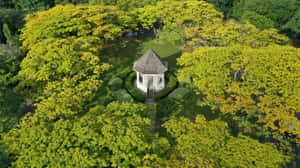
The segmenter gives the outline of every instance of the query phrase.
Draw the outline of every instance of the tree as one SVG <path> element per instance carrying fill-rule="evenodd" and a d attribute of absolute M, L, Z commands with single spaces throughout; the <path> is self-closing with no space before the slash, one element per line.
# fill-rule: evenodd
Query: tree
<path fill-rule="evenodd" d="M 60 119 L 55 122 L 41 122 L 37 124 L 30 125 L 26 124 L 21 124 L 19 128 L 15 128 L 3 137 L 4 142 L 8 145 L 8 153 L 16 155 L 16 160 L 11 164 L 16 167 L 26 167 L 30 166 L 41 167 L 45 166 L 52 167 L 118 167 L 143 166 L 143 160 L 163 156 L 169 147 L 168 140 L 149 133 L 150 124 L 150 120 L 147 116 L 151 115 L 150 108 L 142 104 L 124 103 L 121 104 L 114 102 L 105 107 L 101 106 L 97 106 L 93 108 L 86 114 L 82 117 L 78 116 L 71 119 Z"/>
<path fill-rule="evenodd" d="M 92 5 L 109 5 L 116 6 L 125 11 L 130 11 L 136 8 L 142 8 L 147 5 L 154 5 L 156 4 L 158 0 L 89 0 L 89 4 Z"/>
<path fill-rule="evenodd" d="M 240 20 L 242 21 L 240 22 L 246 23 L 247 21 L 254 25 L 259 29 L 267 29 L 275 27 L 275 26 L 274 22 L 270 19 L 264 16 L 251 11 L 246 11 L 242 16 Z"/>
<path fill-rule="evenodd" d="M 121 36 L 124 32 L 128 31 L 134 27 L 129 16 L 125 15 L 124 12 L 120 11 L 114 7 L 108 6 L 78 6 L 68 5 L 66 6 L 57 6 L 49 10 L 33 14 L 26 17 L 27 23 L 22 31 L 21 38 L 23 41 L 23 48 L 29 50 L 27 57 L 21 62 L 21 71 L 14 79 L 20 82 L 18 86 L 19 90 L 29 91 L 28 95 L 35 97 L 37 96 L 42 93 L 42 89 L 46 86 L 48 82 L 58 82 L 65 78 L 74 78 L 74 82 L 84 80 L 89 77 L 95 75 L 97 79 L 102 72 L 108 68 L 108 64 L 99 65 L 99 52 L 102 47 L 104 41 L 112 40 Z M 38 93 L 37 95 L 33 94 Z"/>
<path fill-rule="evenodd" d="M 160 18 L 161 22 L 163 23 L 163 27 L 162 36 L 160 36 L 160 39 L 167 40 L 171 42 L 181 41 L 182 42 L 186 40 L 187 33 L 186 28 L 193 27 L 197 26 L 202 28 L 207 25 L 215 24 L 216 22 L 220 22 L 223 16 L 220 12 L 216 11 L 212 5 L 203 1 L 171 1 L 167 0 L 169 1 L 164 1 L 158 2 L 156 6 L 155 11 L 156 16 Z"/>
<path fill-rule="evenodd" d="M 177 162 L 183 161 L 184 165 L 181 167 L 197 167 L 200 165 L 204 167 L 257 167 L 280 167 L 280 164 L 287 162 L 289 157 L 284 156 L 281 152 L 277 151 L 274 145 L 269 143 L 263 144 L 246 136 L 240 135 L 236 137 L 231 136 L 227 130 L 228 128 L 225 122 L 218 120 L 206 121 L 205 117 L 201 115 L 197 115 L 194 122 L 191 121 L 183 117 L 179 118 L 172 118 L 162 125 L 167 129 L 167 131 L 175 140 L 174 154 L 176 154 Z"/>
<path fill-rule="evenodd" d="M 11 0 L 4 0 L 6 1 L 1 1 L 0 4 L 0 8 L 12 8 L 13 6 L 13 4 Z"/>
<path fill-rule="evenodd" d="M 158 22 L 163 24 L 158 28 L 161 28 L 160 39 L 169 41 L 175 44 L 182 43 L 193 47 L 198 46 L 227 46 L 236 44 L 249 45 L 253 47 L 259 47 L 271 44 L 287 44 L 289 40 L 288 38 L 277 33 L 277 30 L 273 29 L 264 30 L 262 31 L 249 24 L 242 25 L 231 20 L 224 22 L 222 20 L 223 16 L 220 12 L 216 11 L 212 5 L 202 1 L 161 1 L 163 2 L 158 2 L 156 7 L 147 6 L 143 14 L 143 11 L 137 12 L 142 16 L 137 16 L 147 28 L 151 25 L 155 28 L 154 23 Z"/>
<path fill-rule="evenodd" d="M 209 3 L 211 3 L 215 5 L 216 9 L 224 13 L 224 16 L 228 17 L 229 15 L 230 17 L 231 9 L 233 6 L 233 4 L 234 0 L 205 0 Z"/>
<path fill-rule="evenodd" d="M 54 1 L 52 0 L 12 0 L 13 3 L 16 9 L 20 9 L 25 10 L 34 11 L 42 8 L 46 8 L 46 9 L 50 8 L 54 6 Z"/>
<path fill-rule="evenodd" d="M 185 53 L 177 60 L 179 65 L 184 67 L 179 70 L 179 80 L 183 80 L 186 77 L 192 77 L 193 81 L 192 85 L 197 93 L 202 93 L 206 96 L 205 100 L 206 104 L 218 109 L 224 114 L 230 114 L 235 115 L 242 111 L 248 114 L 253 113 L 259 118 L 258 123 L 264 123 L 265 127 L 274 130 L 279 130 L 280 133 L 288 132 L 299 136 L 299 129 L 290 129 L 289 125 L 297 126 L 293 122 L 293 118 L 300 107 L 299 100 L 300 98 L 297 90 L 299 90 L 299 80 L 296 79 L 299 74 L 299 49 L 288 46 L 279 46 L 275 45 L 258 49 L 254 49 L 247 47 L 236 46 L 230 47 L 204 47 L 197 49 L 192 53 Z"/>
<path fill-rule="evenodd" d="M 29 15 L 25 18 L 26 22 L 25 27 L 22 29 L 21 40 L 23 40 L 23 48 L 30 49 L 35 44 L 46 38 L 66 38 L 71 36 L 80 37 L 91 36 L 95 36 L 101 38 L 101 40 L 113 40 L 118 37 L 125 33 L 131 29 L 130 18 L 123 12 L 112 6 L 76 6 L 72 5 L 60 6 L 60 5 L 45 11 L 36 13 Z"/>
<path fill-rule="evenodd" d="M 289 40 L 286 36 L 279 34 L 277 30 L 273 29 L 259 30 L 254 26 L 248 23 L 244 24 L 237 23 L 232 20 L 222 23 L 217 23 L 210 25 L 206 25 L 201 28 L 196 26 L 187 29 L 188 33 L 187 34 L 187 38 L 193 38 L 186 44 L 193 47 L 208 46 L 222 46 L 243 45 L 250 46 L 256 48 L 267 46 L 273 44 L 288 44 Z"/>
<path fill-rule="evenodd" d="M 137 26 L 136 25 L 137 30 L 151 30 L 156 28 L 154 25 L 161 22 L 160 18 L 155 14 L 156 10 L 155 11 L 156 7 L 154 6 L 146 6 L 143 8 L 137 8 L 130 11 L 130 17 L 132 17 L 134 22 Z"/>
<path fill-rule="evenodd" d="M 296 10 L 296 5 L 294 0 L 240 0 L 234 2 L 232 16 L 235 18 L 239 19 L 243 16 L 245 12 L 250 11 L 257 13 L 259 15 L 265 16 L 267 18 L 272 20 L 275 24 L 276 28 L 279 28 L 290 20 L 294 14 Z M 251 23 L 254 24 L 255 22 Z"/>
<path fill-rule="evenodd" d="M 300 8 L 299 8 L 293 17 L 289 20 L 287 24 L 283 26 L 283 29 L 286 31 L 292 32 L 291 33 L 296 35 L 296 36 L 300 37 Z"/>
<path fill-rule="evenodd" d="M 17 93 L 13 91 L 15 84 L 11 83 L 11 78 L 16 75 L 18 70 L 19 70 L 19 66 L 24 54 L 22 50 L 19 49 L 19 42 L 16 36 L 12 35 L 12 34 L 7 25 L 5 23 L 4 28 L 4 34 L 7 40 L 7 44 L 0 44 L 0 133 L 8 131 L 11 128 L 18 122 L 18 120 L 22 115 L 22 108 L 21 104 L 24 98 Z"/>
<path fill-rule="evenodd" d="M 41 94 L 43 88 L 50 82 L 62 82 L 62 80 L 67 79 L 78 81 L 83 81 L 91 77 L 98 80 L 100 74 L 109 68 L 109 64 L 104 64 L 100 65 L 100 59 L 95 54 L 101 45 L 101 41 L 97 38 L 90 36 L 92 37 L 78 38 L 77 39 L 71 38 L 65 39 L 51 38 L 41 41 L 30 50 L 27 55 L 21 63 L 21 69 L 18 73 L 18 75 L 14 77 L 14 80 L 19 80 L 20 82 L 18 85 L 19 90 L 30 91 L 32 97 L 35 92 L 39 95 Z M 26 87 L 31 87 L 31 90 L 26 89 Z"/>
<path fill-rule="evenodd" d="M 23 19 L 25 15 L 26 14 L 22 11 L 20 11 L 13 9 L 1 9 L 0 12 L 0 43 L 5 43 L 6 41 L 6 40 L 3 33 L 3 25 L 6 24 L 11 32 L 12 35 L 16 35 L 19 34 L 19 29 L 21 29 L 23 27 L 24 23 Z"/>

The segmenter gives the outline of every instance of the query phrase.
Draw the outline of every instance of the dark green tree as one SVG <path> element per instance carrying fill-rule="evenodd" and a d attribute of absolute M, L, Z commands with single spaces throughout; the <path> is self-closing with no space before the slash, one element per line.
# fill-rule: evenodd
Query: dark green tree
<path fill-rule="evenodd" d="M 234 0 L 206 0 L 206 1 L 215 5 L 216 9 L 224 13 L 224 16 L 227 17 L 230 15 L 231 11 L 231 9 L 233 5 Z"/>
<path fill-rule="evenodd" d="M 0 8 L 12 8 L 13 6 L 12 0 L 1 0 L 0 3 Z"/>
<path fill-rule="evenodd" d="M 20 9 L 28 11 L 34 11 L 40 9 L 47 9 L 54 6 L 55 4 L 53 0 L 12 0 L 13 3 L 16 9 Z"/>
<path fill-rule="evenodd" d="M 10 30 L 12 35 L 20 34 L 19 33 L 19 29 L 21 29 L 25 23 L 23 19 L 25 15 L 25 12 L 19 10 L 11 9 L 2 9 L 4 8 L 0 9 L 0 43 L 4 43 L 6 42 L 6 38 L 4 37 L 3 30 L 3 25 L 6 24 Z"/>
<path fill-rule="evenodd" d="M 275 23 L 275 27 L 279 28 L 283 25 L 287 23 L 293 16 L 297 8 L 297 7 L 294 0 L 237 0 L 239 1 L 235 1 L 233 7 L 231 16 L 237 19 L 241 19 L 241 17 L 246 13 L 244 12 L 251 11 L 256 13 L 259 15 L 265 16 L 266 18 L 270 19 Z M 253 24 L 256 22 L 250 22 Z M 254 20 L 249 20 L 252 21 Z"/>
<path fill-rule="evenodd" d="M 22 115 L 21 104 L 23 102 L 23 98 L 18 94 L 13 91 L 14 85 L 10 80 L 16 74 L 19 69 L 19 65 L 24 54 L 19 48 L 19 42 L 16 36 L 13 36 L 10 30 L 6 24 L 4 24 L 4 28 L 3 32 L 7 40 L 7 44 L 0 44 L 0 133 L 8 131 L 11 128 L 17 123 L 19 119 Z"/>
<path fill-rule="evenodd" d="M 295 14 L 288 22 L 286 25 L 285 24 L 283 28 L 286 32 L 287 31 L 290 33 L 295 34 L 299 39 L 300 37 L 300 7 Z"/>

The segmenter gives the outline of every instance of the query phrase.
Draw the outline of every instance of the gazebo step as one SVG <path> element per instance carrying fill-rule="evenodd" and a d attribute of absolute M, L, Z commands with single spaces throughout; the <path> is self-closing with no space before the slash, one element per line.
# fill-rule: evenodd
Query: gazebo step
<path fill-rule="evenodd" d="M 154 104 L 154 99 L 152 98 L 148 98 L 145 100 L 145 104 L 152 105 Z"/>

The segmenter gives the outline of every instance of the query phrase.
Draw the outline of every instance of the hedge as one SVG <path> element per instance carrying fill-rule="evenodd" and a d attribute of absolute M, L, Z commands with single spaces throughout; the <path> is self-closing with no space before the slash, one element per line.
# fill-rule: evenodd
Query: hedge
<path fill-rule="evenodd" d="M 185 98 L 190 92 L 190 90 L 186 88 L 179 88 L 175 89 L 172 93 L 170 93 L 168 97 L 176 100 L 180 100 Z"/>
<path fill-rule="evenodd" d="M 128 75 L 129 74 L 132 72 L 132 67 L 126 67 L 128 68 L 124 68 L 121 72 L 117 73 L 117 75 L 115 76 L 122 78 L 120 79 L 125 79 Z"/>
<path fill-rule="evenodd" d="M 113 92 L 112 94 L 114 98 L 121 102 L 128 101 L 129 101 L 133 100 L 132 96 L 129 94 L 128 93 L 125 89 L 120 89 L 118 90 Z"/>
<path fill-rule="evenodd" d="M 128 77 L 126 79 L 125 83 L 125 87 L 130 94 L 132 96 L 137 100 L 143 102 L 145 101 L 146 97 L 143 93 L 138 90 L 134 88 L 134 86 L 133 82 L 136 76 L 136 72 L 131 72 L 133 73 L 130 73 Z"/>
<path fill-rule="evenodd" d="M 173 90 L 174 90 L 177 85 L 177 80 L 175 76 L 168 72 L 167 71 L 166 76 L 168 80 L 168 85 L 162 90 L 155 94 L 154 98 L 156 101 L 166 96 Z"/>
<path fill-rule="evenodd" d="M 122 79 L 118 77 L 115 77 L 111 79 L 108 83 L 109 88 L 112 90 L 117 90 L 121 88 L 122 86 L 123 80 Z"/>

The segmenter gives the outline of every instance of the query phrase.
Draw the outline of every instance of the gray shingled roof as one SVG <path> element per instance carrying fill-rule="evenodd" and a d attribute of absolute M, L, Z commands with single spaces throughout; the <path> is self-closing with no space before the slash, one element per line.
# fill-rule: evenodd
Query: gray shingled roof
<path fill-rule="evenodd" d="M 168 64 L 167 62 L 162 60 L 152 49 L 149 49 L 145 54 L 136 61 L 135 62 L 133 68 L 135 71 L 140 72 L 146 74 L 158 74 L 163 73 L 168 70 Z"/>

